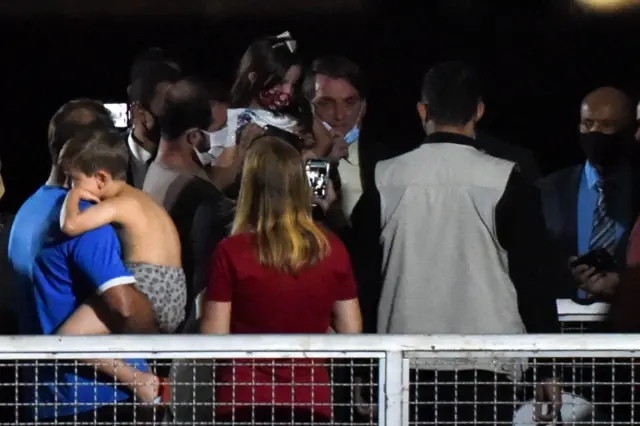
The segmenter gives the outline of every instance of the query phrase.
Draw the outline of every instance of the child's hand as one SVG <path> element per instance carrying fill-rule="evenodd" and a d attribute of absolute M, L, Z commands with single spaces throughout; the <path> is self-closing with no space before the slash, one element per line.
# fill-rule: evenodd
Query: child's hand
<path fill-rule="evenodd" d="M 79 198 L 77 199 L 98 203 L 100 202 L 100 200 L 97 196 L 90 192 L 82 188 L 74 188 L 70 190 L 70 195 Z"/>

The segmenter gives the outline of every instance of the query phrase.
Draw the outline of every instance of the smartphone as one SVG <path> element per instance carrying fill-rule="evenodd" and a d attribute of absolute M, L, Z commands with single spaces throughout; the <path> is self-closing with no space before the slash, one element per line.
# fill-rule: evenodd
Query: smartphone
<path fill-rule="evenodd" d="M 578 258 L 571 263 L 572 267 L 579 265 L 586 265 L 594 268 L 598 272 L 611 272 L 616 270 L 616 262 L 613 256 L 605 249 L 596 249 Z"/>
<path fill-rule="evenodd" d="M 267 125 L 263 128 L 265 129 L 263 136 L 270 136 L 277 137 L 285 141 L 297 149 L 300 150 L 303 146 L 304 141 L 301 137 L 293 133 L 279 128 L 271 125 Z"/>
<path fill-rule="evenodd" d="M 330 165 L 329 161 L 318 159 L 310 159 L 305 162 L 305 168 L 307 177 L 314 196 L 320 199 L 326 198 L 328 185 Z"/>
<path fill-rule="evenodd" d="M 129 109 L 127 103 L 104 103 L 105 108 L 109 110 L 114 121 L 116 128 L 121 129 L 125 129 L 129 128 Z"/>

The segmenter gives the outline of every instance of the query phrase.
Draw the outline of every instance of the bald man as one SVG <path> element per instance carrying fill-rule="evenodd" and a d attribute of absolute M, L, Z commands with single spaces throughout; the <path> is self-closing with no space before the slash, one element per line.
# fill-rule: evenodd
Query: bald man
<path fill-rule="evenodd" d="M 542 179 L 539 183 L 546 222 L 552 238 L 555 249 L 567 265 L 567 281 L 559 287 L 557 297 L 572 298 L 582 304 L 609 298 L 618 284 L 617 270 L 601 271 L 584 264 L 575 264 L 576 258 L 597 249 L 603 249 L 613 255 L 619 268 L 625 266 L 625 254 L 629 232 L 638 211 L 638 206 L 633 200 L 638 187 L 631 165 L 631 148 L 633 144 L 634 124 L 633 106 L 628 96 L 619 90 L 611 87 L 603 87 L 588 94 L 581 103 L 579 133 L 580 144 L 586 159 L 585 163 L 562 170 Z"/>

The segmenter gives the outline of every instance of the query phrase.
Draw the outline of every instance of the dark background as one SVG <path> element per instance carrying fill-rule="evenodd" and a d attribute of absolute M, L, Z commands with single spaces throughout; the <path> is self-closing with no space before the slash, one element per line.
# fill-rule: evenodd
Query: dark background
<path fill-rule="evenodd" d="M 22 0 L 28 7 L 3 10 L 0 6 L 3 65 L 0 72 L 4 86 L 1 155 L 7 191 L 2 209 L 12 211 L 45 180 L 49 164 L 46 143 L 47 122 L 55 110 L 68 99 L 86 97 L 124 103 L 130 61 L 138 51 L 151 46 L 161 46 L 177 53 L 190 69 L 229 83 L 241 54 L 254 37 L 289 30 L 298 39 L 300 52 L 309 60 L 324 53 L 345 54 L 360 64 L 370 80 L 369 113 L 364 127 L 368 137 L 388 155 L 412 148 L 423 137 L 415 112 L 422 75 L 437 61 L 460 58 L 477 67 L 485 84 L 487 115 L 481 124 L 489 133 L 533 150 L 546 173 L 580 160 L 576 139 L 580 99 L 589 91 L 602 85 L 617 85 L 637 99 L 640 64 L 637 45 L 640 33 L 638 13 L 596 15 L 584 12 L 567 0 L 500 1 L 496 0 L 386 1 L 379 0 L 303 1 L 304 7 L 287 5 L 286 0 L 260 3 L 242 0 L 216 2 L 216 8 L 198 9 L 198 5 L 177 12 L 176 5 L 189 4 L 188 0 L 169 4 L 130 0 L 131 10 L 114 0 L 120 9 L 98 8 L 83 11 L 81 4 L 108 4 L 107 0 L 86 2 L 62 1 L 67 8 L 38 9 L 40 2 Z"/>

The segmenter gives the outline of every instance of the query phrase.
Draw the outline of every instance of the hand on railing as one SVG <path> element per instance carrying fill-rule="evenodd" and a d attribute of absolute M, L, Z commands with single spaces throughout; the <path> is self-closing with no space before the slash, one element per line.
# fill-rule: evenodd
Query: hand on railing
<path fill-rule="evenodd" d="M 534 416 L 536 421 L 541 422 L 551 422 L 554 420 L 558 419 L 562 405 L 562 386 L 554 379 L 545 379 L 536 386 Z M 545 405 L 548 406 L 546 410 L 542 409 Z"/>

